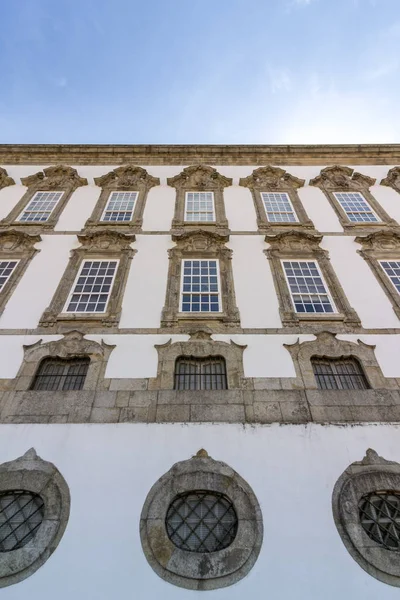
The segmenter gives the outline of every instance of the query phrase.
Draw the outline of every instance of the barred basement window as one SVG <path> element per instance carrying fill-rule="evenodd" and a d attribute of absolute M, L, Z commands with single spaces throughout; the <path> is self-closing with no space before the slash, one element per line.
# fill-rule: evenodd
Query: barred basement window
<path fill-rule="evenodd" d="M 73 287 L 69 298 L 66 304 L 65 312 L 72 313 L 105 313 L 111 293 L 112 287 L 117 269 L 118 261 L 85 261 Z"/>
<path fill-rule="evenodd" d="M 369 389 L 370 387 L 359 362 L 354 358 L 351 357 L 347 358 L 334 359 L 324 358 L 310 358 L 317 383 L 319 389 L 336 390 L 340 389 L 344 390 L 353 389 Z"/>
<path fill-rule="evenodd" d="M 33 390 L 50 391 L 82 390 L 90 362 L 88 357 L 83 358 L 69 359 L 58 359 L 49 358 L 42 361 L 35 376 L 31 389 Z"/>
<path fill-rule="evenodd" d="M 136 201 L 139 193 L 136 191 L 114 191 L 111 192 L 105 209 L 102 216 L 101 221 L 106 222 L 124 222 L 131 221 L 135 206 Z"/>
<path fill-rule="evenodd" d="M 4 261 L 0 261 L 0 291 L 1 291 L 11 276 L 15 268 L 19 261 L 15 260 L 11 261 L 12 260 L 8 260 Z"/>
<path fill-rule="evenodd" d="M 175 383 L 174 388 L 178 390 L 198 390 L 202 389 L 209 390 L 214 390 L 227 389 L 227 383 L 225 359 L 220 355 L 215 357 L 198 358 L 194 357 L 180 357 L 176 360 L 175 367 Z"/>
<path fill-rule="evenodd" d="M 283 267 L 290 292 L 295 311 L 298 313 L 335 313 L 336 309 L 321 274 L 317 263 L 313 261 L 283 261 Z"/>
<path fill-rule="evenodd" d="M 200 222 L 211 222 L 215 221 L 214 192 L 186 192 L 185 199 L 185 221 Z"/>
<path fill-rule="evenodd" d="M 46 222 L 57 205 L 64 192 L 62 191 L 37 191 L 18 219 L 21 222 Z"/>
<path fill-rule="evenodd" d="M 23 547 L 32 539 L 43 520 L 44 514 L 44 502 L 40 496 L 32 492 L 21 490 L 14 490 L 0 493 L 0 552 L 9 552 Z"/>
<path fill-rule="evenodd" d="M 261 194 L 267 218 L 269 222 L 279 223 L 280 222 L 298 222 L 298 218 L 290 201 L 289 194 L 282 192 L 281 193 L 275 192 L 262 192 Z"/>
<path fill-rule="evenodd" d="M 360 521 L 364 530 L 370 538 L 380 545 L 389 550 L 400 551 L 400 493 L 393 491 L 378 491 L 367 494 L 360 499 L 359 506 Z"/>
<path fill-rule="evenodd" d="M 362 194 L 358 192 L 335 192 L 334 195 L 337 200 L 346 214 L 349 220 L 356 223 L 363 222 L 379 222 L 380 220 L 374 212 Z"/>

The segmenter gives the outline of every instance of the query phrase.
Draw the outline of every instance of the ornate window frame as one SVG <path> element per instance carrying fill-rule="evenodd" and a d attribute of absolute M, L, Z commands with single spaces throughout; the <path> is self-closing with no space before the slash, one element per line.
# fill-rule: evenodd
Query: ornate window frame
<path fill-rule="evenodd" d="M 298 195 L 298 189 L 304 186 L 305 181 L 294 176 L 280 168 L 269 165 L 254 170 L 252 174 L 245 178 L 239 179 L 239 185 L 250 189 L 253 199 L 257 217 L 257 224 L 260 232 L 265 233 L 282 230 L 292 229 L 298 227 L 309 229 L 313 229 L 314 225 L 308 216 Z M 264 192 L 279 192 L 288 194 L 291 203 L 297 217 L 297 222 L 270 222 L 267 217 L 263 201 L 261 195 Z"/>
<path fill-rule="evenodd" d="M 243 387 L 244 370 L 243 367 L 243 353 L 247 346 L 237 344 L 231 340 L 230 343 L 220 341 L 216 341 L 211 338 L 211 332 L 206 329 L 198 329 L 191 332 L 189 340 L 184 342 L 176 342 L 172 343 L 171 338 L 167 343 L 159 345 L 155 345 L 158 355 L 158 363 L 157 376 L 152 382 L 152 389 L 174 389 L 174 379 L 175 363 L 178 357 L 183 356 L 192 356 L 200 358 L 204 358 L 210 356 L 221 356 L 225 359 L 228 390 Z"/>
<path fill-rule="evenodd" d="M 115 346 L 107 344 L 102 340 L 101 343 L 95 341 L 84 339 L 84 333 L 77 330 L 71 330 L 64 335 L 61 339 L 44 343 L 40 340 L 33 344 L 23 346 L 24 354 L 23 362 L 15 379 L 15 389 L 19 391 L 26 391 L 31 390 L 31 386 L 41 362 L 48 357 L 68 359 L 80 357 L 89 357 L 90 362 L 82 391 L 90 391 L 104 388 L 104 381 L 108 360 Z M 31 391 L 35 394 L 46 394 L 46 391 Z"/>
<path fill-rule="evenodd" d="M 273 236 L 267 235 L 264 239 L 271 247 L 264 251 L 271 264 L 271 269 L 279 302 L 281 322 L 285 326 L 297 326 L 303 322 L 311 323 L 343 322 L 351 326 L 360 326 L 360 320 L 354 309 L 350 306 L 343 289 L 331 265 L 328 251 L 323 249 L 319 245 L 322 240 L 322 235 L 297 231 L 287 231 Z M 327 285 L 329 294 L 333 299 L 334 304 L 338 313 L 296 313 L 294 309 L 290 292 L 282 265 L 282 260 L 305 260 L 317 262 L 318 266 Z"/>
<path fill-rule="evenodd" d="M 368 264 L 379 283 L 389 299 L 396 315 L 400 320 L 400 294 L 397 292 L 389 278 L 379 263 L 381 261 L 400 260 L 400 233 L 392 231 L 378 231 L 365 236 L 355 238 L 355 242 L 360 243 L 363 249 L 356 251 Z"/>
<path fill-rule="evenodd" d="M 392 227 L 397 227 L 398 223 L 392 218 L 388 214 L 380 205 L 368 189 L 376 183 L 375 179 L 354 171 L 354 169 L 344 166 L 335 165 L 327 167 L 321 170 L 320 174 L 309 182 L 309 186 L 314 186 L 320 188 L 324 193 L 337 215 L 342 226 L 345 231 L 356 231 L 364 228 L 369 229 L 373 228 Z M 357 223 L 350 221 L 346 213 L 336 198 L 334 194 L 342 192 L 360 192 L 381 221 L 377 222 L 363 222 Z"/>
<path fill-rule="evenodd" d="M 224 188 L 232 185 L 232 179 L 219 174 L 216 169 L 206 165 L 193 165 L 183 169 L 181 173 L 171 178 L 167 178 L 167 184 L 176 189 L 176 197 L 174 217 L 172 223 L 172 229 L 174 234 L 178 234 L 189 229 L 194 230 L 204 226 L 208 230 L 217 232 L 223 235 L 228 235 L 228 222 L 226 218 L 223 194 Z M 185 221 L 185 201 L 186 193 L 191 191 L 208 191 L 214 193 L 215 221 L 203 222 Z"/>
<path fill-rule="evenodd" d="M 22 548 L 6 552 L 0 553 L 0 587 L 5 587 L 22 581 L 37 571 L 47 560 L 57 547 L 64 533 L 68 522 L 70 510 L 70 495 L 68 485 L 59 471 L 52 463 L 45 461 L 38 456 L 32 447 L 28 452 L 18 459 L 0 465 L 0 491 L 22 490 L 38 494 L 44 502 L 44 518 L 33 538 Z"/>
<path fill-rule="evenodd" d="M 328 393 L 341 393 L 341 390 L 323 390 L 319 389 L 314 374 L 311 361 L 312 357 L 325 358 L 330 358 L 353 357 L 359 361 L 369 384 L 372 389 L 381 389 L 387 388 L 387 384 L 374 352 L 376 346 L 367 344 L 357 339 L 357 343 L 343 340 L 337 338 L 335 333 L 328 331 L 322 331 L 314 334 L 317 339 L 300 343 L 299 339 L 293 344 L 283 344 L 291 356 L 295 367 L 296 375 L 299 385 L 305 389 L 316 390 L 321 394 Z"/>
<path fill-rule="evenodd" d="M 176 246 L 168 251 L 169 259 L 169 265 L 165 305 L 162 312 L 161 327 L 172 327 L 183 324 L 192 324 L 199 321 L 206 325 L 211 324 L 236 325 L 240 324 L 240 315 L 236 303 L 232 267 L 231 263 L 232 251 L 224 246 L 229 238 L 207 230 L 196 229 L 173 235 L 172 239 L 176 242 Z M 182 263 L 183 259 L 219 259 L 220 291 L 222 306 L 222 311 L 213 313 L 201 313 L 180 312 L 181 277 Z"/>
<path fill-rule="evenodd" d="M 40 231 L 44 229 L 53 229 L 56 224 L 61 213 L 72 194 L 78 187 L 88 185 L 87 179 L 80 177 L 75 169 L 69 166 L 59 165 L 49 167 L 33 175 L 21 179 L 21 183 L 28 188 L 22 198 L 6 217 L 0 221 L 0 226 L 7 226 L 11 225 L 14 227 L 29 228 L 33 231 Z M 17 221 L 18 217 L 29 203 L 35 194 L 40 191 L 62 191 L 63 194 L 46 222 L 41 222 Z"/>
<path fill-rule="evenodd" d="M 189 460 L 177 463 L 154 484 L 147 496 L 141 513 L 140 528 L 142 547 L 146 558 L 153 570 L 164 580 L 174 585 L 187 589 L 202 591 L 216 589 L 232 585 L 247 575 L 257 560 L 262 545 L 263 535 L 263 527 L 262 514 L 257 498 L 248 483 L 227 464 L 212 459 L 205 450 L 201 450 Z M 190 552 L 177 548 L 169 538 L 166 530 L 165 519 L 170 504 L 177 495 L 199 489 L 206 491 L 224 493 L 233 504 L 238 518 L 238 531 L 231 545 L 222 550 L 209 553 Z"/>
<path fill-rule="evenodd" d="M 114 229 L 122 231 L 135 232 L 140 232 L 143 221 L 143 214 L 148 193 L 152 187 L 160 185 L 160 179 L 152 176 L 142 167 L 130 165 L 126 165 L 117 168 L 102 176 L 94 179 L 95 184 L 102 188 L 99 198 L 93 211 L 90 217 L 85 224 L 86 229 L 100 228 Z M 111 193 L 115 191 L 134 191 L 138 192 L 138 196 L 136 200 L 131 220 L 123 222 L 101 221 L 103 214 Z"/>
<path fill-rule="evenodd" d="M 386 178 L 382 179 L 380 183 L 380 185 L 391 187 L 395 190 L 400 193 L 400 166 L 396 166 L 389 170 L 387 175 Z"/>
<path fill-rule="evenodd" d="M 42 315 L 39 323 L 39 327 L 52 328 L 59 324 L 81 323 L 87 325 L 113 327 L 118 325 L 120 319 L 123 295 L 129 272 L 130 261 L 138 250 L 131 249 L 131 243 L 135 241 L 135 236 L 111 230 L 99 230 L 85 233 L 77 236 L 81 246 L 71 251 L 71 256 L 69 263 L 49 306 Z M 83 261 L 96 259 L 100 260 L 111 259 L 118 259 L 119 263 L 106 311 L 105 313 L 68 313 L 62 312 Z"/>
<path fill-rule="evenodd" d="M 14 179 L 10 177 L 5 169 L 0 167 L 0 190 L 6 187 L 10 186 L 15 185 L 15 183 Z"/>
<path fill-rule="evenodd" d="M 359 502 L 364 495 L 377 490 L 400 490 L 400 465 L 396 462 L 386 460 L 378 455 L 374 450 L 368 449 L 362 461 L 353 462 L 339 478 L 334 487 L 332 498 L 332 507 L 335 524 L 342 541 L 353 559 L 369 574 L 382 582 L 400 588 L 400 552 L 391 551 L 381 546 L 369 537 L 361 525 L 359 515 Z"/>

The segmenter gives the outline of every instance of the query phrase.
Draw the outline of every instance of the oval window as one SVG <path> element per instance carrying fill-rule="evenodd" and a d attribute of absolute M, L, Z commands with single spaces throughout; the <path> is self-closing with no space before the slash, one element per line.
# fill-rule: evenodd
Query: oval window
<path fill-rule="evenodd" d="M 43 520 L 44 514 L 44 502 L 40 496 L 32 492 L 21 490 L 13 490 L 0 493 L 0 552 L 7 552 L 19 549 L 26 545 L 34 536 Z"/>

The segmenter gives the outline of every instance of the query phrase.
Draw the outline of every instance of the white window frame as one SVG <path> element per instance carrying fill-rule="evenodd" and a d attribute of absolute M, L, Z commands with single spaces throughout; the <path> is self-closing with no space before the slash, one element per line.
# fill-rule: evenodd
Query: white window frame
<path fill-rule="evenodd" d="M 374 211 L 369 203 L 365 197 L 361 192 L 355 191 L 343 191 L 341 192 L 333 192 L 335 198 L 341 208 L 350 222 L 354 224 L 367 223 L 381 223 L 382 221 L 375 211 Z M 369 212 L 375 216 L 376 221 L 365 220 L 361 221 L 355 221 L 351 220 L 349 214 L 353 214 L 353 212 L 348 213 L 343 206 L 339 198 L 338 199 L 338 194 L 358 194 L 369 208 Z M 364 210 L 364 214 L 367 214 Z M 362 212 L 357 214 L 363 214 Z"/>
<path fill-rule="evenodd" d="M 296 315 L 307 316 L 323 316 L 325 317 L 330 315 L 339 314 L 333 299 L 328 285 L 327 285 L 317 260 L 313 259 L 308 260 L 304 259 L 298 260 L 300 259 L 281 259 L 281 267 L 283 271 L 288 291 L 290 296 L 294 311 Z M 298 312 L 296 308 L 287 274 L 284 265 L 285 262 L 289 262 L 291 263 L 295 262 L 300 263 L 314 263 L 324 286 L 326 290 L 326 296 L 327 296 L 332 308 L 332 312 Z M 313 294 L 305 292 L 304 293 L 295 294 L 298 295 L 313 295 Z"/>
<path fill-rule="evenodd" d="M 219 259 L 215 258 L 209 258 L 205 259 L 197 258 L 182 258 L 181 261 L 181 278 L 180 291 L 179 312 L 183 315 L 216 315 L 223 312 L 222 307 L 221 287 L 220 270 Z M 218 289 L 218 293 L 212 292 L 208 293 L 211 295 L 218 296 L 218 301 L 219 311 L 183 311 L 183 294 L 192 296 L 197 293 L 197 292 L 183 292 L 184 276 L 184 262 L 192 262 L 196 261 L 208 261 L 206 262 L 215 261 L 216 263 Z M 200 296 L 202 292 L 198 292 Z M 202 293 L 207 294 L 207 291 Z"/>
<path fill-rule="evenodd" d="M 215 196 L 213 191 L 201 191 L 196 190 L 192 191 L 185 191 L 185 202 L 184 221 L 190 223 L 199 223 L 197 222 L 206 223 L 213 223 L 216 221 L 215 204 Z M 188 194 L 211 194 L 212 198 L 212 212 L 213 220 L 207 220 L 197 221 L 188 219 L 188 215 L 193 213 L 192 212 L 188 213 L 187 207 L 188 203 Z M 204 214 L 210 214 L 208 211 Z M 201 212 L 200 210 L 196 212 Z"/>
<path fill-rule="evenodd" d="M 0 269 L 2 264 L 3 263 L 7 263 L 14 262 L 15 264 L 11 271 L 2 285 L 0 285 L 0 293 L 2 292 L 12 276 L 16 269 L 20 260 L 18 259 L 1 259 L 0 262 Z M 4 275 L 0 275 L 1 278 Z"/>
<path fill-rule="evenodd" d="M 378 261 L 381 268 L 383 272 L 386 277 L 390 282 L 397 294 L 400 295 L 400 291 L 398 290 L 396 286 L 393 282 L 392 279 L 386 271 L 382 264 L 382 263 L 387 262 L 385 263 L 395 262 L 399 264 L 400 266 L 400 260 L 392 259 L 383 259 Z"/>
<path fill-rule="evenodd" d="M 120 261 L 118 259 L 102 257 L 100 258 L 92 257 L 90 258 L 86 258 L 82 260 L 79 266 L 78 272 L 72 285 L 66 302 L 63 309 L 62 314 L 71 315 L 75 314 L 82 315 L 92 315 L 105 314 L 107 311 L 113 289 L 114 284 L 116 275 L 118 271 Z M 67 311 L 67 309 L 75 292 L 74 291 L 85 264 L 89 262 L 115 262 L 116 266 L 108 294 L 108 298 L 103 311 L 96 311 L 92 312 L 86 311 Z"/>
<path fill-rule="evenodd" d="M 99 221 L 112 224 L 127 223 L 132 221 L 135 209 L 139 194 L 139 192 L 135 190 L 112 190 L 109 195 L 103 212 Z M 131 213 L 131 216 L 129 220 L 121 220 L 123 221 L 115 220 L 117 221 L 109 220 L 105 220 L 104 218 L 107 212 L 116 212 L 120 213 L 129 211 L 117 210 L 113 210 L 108 208 L 112 198 L 113 194 L 118 194 L 120 193 L 126 193 L 135 194 L 135 196 Z"/>
<path fill-rule="evenodd" d="M 32 197 L 21 212 L 17 219 L 18 222 L 27 223 L 32 223 L 39 224 L 47 222 L 50 218 L 55 209 L 61 200 L 65 192 L 61 190 L 38 190 Z M 22 217 L 28 210 L 31 205 L 35 200 L 38 194 L 60 194 L 59 198 L 58 198 L 53 207 L 50 211 L 46 219 L 47 220 L 26 220 L 22 221 Z M 34 212 L 33 210 L 28 212 Z"/>
<path fill-rule="evenodd" d="M 287 192 L 260 192 L 262 201 L 264 208 L 267 220 L 270 223 L 288 224 L 293 223 L 298 223 L 299 219 L 297 214 L 291 201 L 290 196 Z M 269 195 L 269 194 L 285 196 L 288 203 L 291 209 L 291 212 L 294 217 L 294 221 L 287 221 L 281 220 L 283 221 L 270 220 L 265 202 L 264 195 Z M 284 211 L 269 211 L 273 214 L 281 213 Z M 286 214 L 291 214 L 287 212 L 286 212 Z"/>

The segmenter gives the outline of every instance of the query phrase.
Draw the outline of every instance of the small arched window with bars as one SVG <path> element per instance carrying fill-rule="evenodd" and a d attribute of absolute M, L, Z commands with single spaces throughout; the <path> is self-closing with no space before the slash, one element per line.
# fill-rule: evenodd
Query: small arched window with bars
<path fill-rule="evenodd" d="M 177 358 L 175 365 L 174 389 L 181 390 L 218 390 L 227 389 L 227 380 L 225 359 L 221 356 L 212 356 L 201 358 L 191 356 L 189 357 L 182 356 Z"/>
<path fill-rule="evenodd" d="M 31 386 L 31 390 L 50 391 L 82 390 L 84 384 L 90 362 L 89 356 L 71 359 L 53 358 L 45 358 L 40 364 Z"/>
<path fill-rule="evenodd" d="M 358 360 L 352 357 L 329 358 L 325 357 L 312 357 L 311 361 L 318 388 L 325 390 L 342 390 L 365 389 L 369 389 L 370 386 L 361 366 Z"/>

